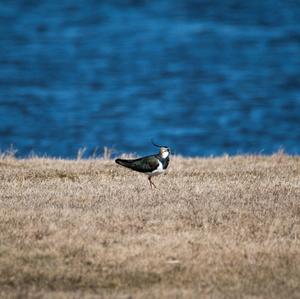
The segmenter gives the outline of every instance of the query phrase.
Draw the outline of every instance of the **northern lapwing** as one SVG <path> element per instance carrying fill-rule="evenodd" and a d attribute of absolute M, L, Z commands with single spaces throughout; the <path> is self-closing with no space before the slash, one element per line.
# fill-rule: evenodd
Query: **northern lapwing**
<path fill-rule="evenodd" d="M 155 184 L 151 180 L 152 177 L 163 173 L 167 168 L 169 164 L 169 160 L 170 150 L 168 146 L 162 146 L 156 144 L 152 141 L 153 145 L 160 148 L 160 150 L 158 154 L 148 156 L 135 159 L 116 159 L 115 162 L 120 165 L 145 174 L 148 175 L 148 179 L 150 184 L 150 187 L 154 186 L 156 188 Z"/>

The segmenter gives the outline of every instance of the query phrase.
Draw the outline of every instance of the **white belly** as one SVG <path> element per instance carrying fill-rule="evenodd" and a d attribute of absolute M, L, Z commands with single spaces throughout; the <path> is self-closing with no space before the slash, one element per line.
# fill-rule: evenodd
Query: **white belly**
<path fill-rule="evenodd" d="M 159 160 L 158 163 L 159 161 L 159 165 L 157 169 L 152 172 L 146 173 L 147 175 L 152 176 L 156 176 L 163 173 L 164 172 L 163 165 Z"/>

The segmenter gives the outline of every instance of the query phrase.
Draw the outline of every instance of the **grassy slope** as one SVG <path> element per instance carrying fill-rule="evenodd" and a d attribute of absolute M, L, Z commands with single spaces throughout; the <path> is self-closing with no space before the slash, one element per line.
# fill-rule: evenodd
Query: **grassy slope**
<path fill-rule="evenodd" d="M 300 298 L 300 158 L 280 154 L 269 157 L 262 156 L 206 159 L 193 159 L 173 158 L 167 175 L 153 178 L 159 189 L 151 191 L 145 176 L 122 168 L 112 161 L 98 160 L 73 161 L 46 159 L 34 159 L 18 160 L 7 158 L 0 159 L 0 297 L 87 298 L 102 297 L 117 298 L 127 298 L 131 295 L 135 298 L 206 298 L 238 297 L 251 298 Z"/>

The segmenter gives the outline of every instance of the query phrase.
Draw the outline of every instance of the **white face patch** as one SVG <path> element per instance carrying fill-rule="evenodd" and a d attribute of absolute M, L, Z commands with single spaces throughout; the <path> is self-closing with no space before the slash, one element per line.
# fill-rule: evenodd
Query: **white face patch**
<path fill-rule="evenodd" d="M 163 151 L 161 155 L 162 157 L 162 158 L 166 159 L 169 155 L 169 152 L 167 151 Z"/>

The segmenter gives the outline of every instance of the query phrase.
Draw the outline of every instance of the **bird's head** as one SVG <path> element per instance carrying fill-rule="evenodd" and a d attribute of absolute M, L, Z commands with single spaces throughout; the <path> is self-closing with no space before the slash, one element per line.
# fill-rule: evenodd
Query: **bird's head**
<path fill-rule="evenodd" d="M 160 152 L 159 152 L 161 157 L 165 159 L 166 158 L 169 156 L 170 152 L 170 148 L 168 146 L 164 146 L 156 144 L 152 141 L 152 144 L 155 146 L 160 148 Z"/>
<path fill-rule="evenodd" d="M 164 159 L 168 157 L 170 153 L 170 149 L 167 147 L 161 147 L 160 150 L 160 154 Z"/>

